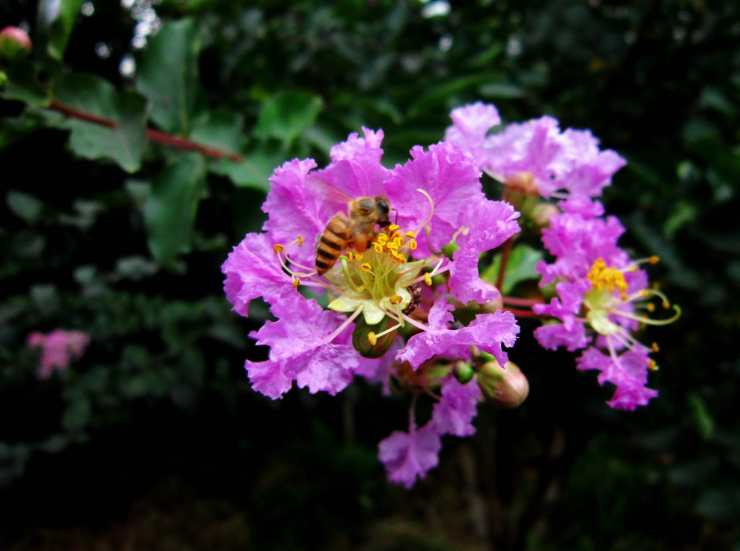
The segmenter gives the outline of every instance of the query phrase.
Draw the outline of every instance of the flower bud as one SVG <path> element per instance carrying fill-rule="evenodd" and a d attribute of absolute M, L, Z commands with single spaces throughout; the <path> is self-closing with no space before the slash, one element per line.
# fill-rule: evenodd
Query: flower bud
<path fill-rule="evenodd" d="M 522 404 L 528 395 L 529 389 L 528 380 L 515 363 L 509 362 L 502 368 L 496 360 L 492 360 L 482 366 L 478 374 L 478 383 L 485 397 L 498 409 L 513 409 Z"/>
<path fill-rule="evenodd" d="M 560 214 L 560 210 L 555 205 L 548 203 L 539 203 L 533 210 L 531 214 L 531 219 L 535 226 L 540 229 L 550 226 L 550 222 L 553 216 Z"/>
<path fill-rule="evenodd" d="M 470 363 L 460 361 L 455 364 L 453 368 L 453 373 L 455 377 L 461 384 L 465 384 L 469 382 L 475 375 L 475 371 Z"/>
<path fill-rule="evenodd" d="M 16 27 L 5 27 L 0 33 L 0 60 L 6 60 L 12 62 L 20 60 L 26 57 L 30 52 L 32 48 L 31 40 L 26 32 Z"/>
<path fill-rule="evenodd" d="M 519 172 L 505 179 L 505 198 L 510 203 L 526 218 L 532 211 L 539 201 L 539 188 L 536 180 L 530 172 Z"/>
<path fill-rule="evenodd" d="M 356 321 L 354 330 L 352 336 L 352 342 L 353 346 L 363 357 L 373 359 L 381 357 L 386 353 L 393 343 L 397 334 L 396 330 L 379 337 L 374 336 L 380 334 L 393 322 L 387 317 L 377 325 L 368 325 L 365 321 L 363 316 L 359 316 Z"/>

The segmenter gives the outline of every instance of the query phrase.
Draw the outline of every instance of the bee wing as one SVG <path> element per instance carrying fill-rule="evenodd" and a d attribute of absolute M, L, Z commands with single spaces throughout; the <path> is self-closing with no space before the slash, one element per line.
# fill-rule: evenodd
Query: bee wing
<path fill-rule="evenodd" d="M 356 198 L 324 181 L 317 179 L 312 179 L 311 184 L 316 193 L 327 206 L 327 213 L 335 214 L 338 211 L 347 213 L 347 205 Z"/>

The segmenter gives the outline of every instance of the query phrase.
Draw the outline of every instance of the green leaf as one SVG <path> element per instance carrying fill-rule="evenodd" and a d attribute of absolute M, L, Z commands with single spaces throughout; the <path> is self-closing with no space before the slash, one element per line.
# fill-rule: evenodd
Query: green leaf
<path fill-rule="evenodd" d="M 6 200 L 8 206 L 13 213 L 18 217 L 30 224 L 35 223 L 41 215 L 43 208 L 43 204 L 40 200 L 33 196 L 16 190 L 10 190 L 7 195 Z"/>
<path fill-rule="evenodd" d="M 139 66 L 137 81 L 137 88 L 151 100 L 151 119 L 165 131 L 184 136 L 190 133 L 198 80 L 197 61 L 201 46 L 201 38 L 195 23 L 187 19 L 172 23 L 165 24 L 159 32 L 152 38 Z"/>
<path fill-rule="evenodd" d="M 40 0 L 38 6 L 38 28 L 46 32 L 47 51 L 52 58 L 58 61 L 62 61 L 72 29 L 79 14 L 83 0 Z"/>
<path fill-rule="evenodd" d="M 280 140 L 287 146 L 313 124 L 322 108 L 322 99 L 316 95 L 299 92 L 282 92 L 271 98 L 265 102 L 254 130 L 257 136 L 263 138 L 276 138 Z"/>
<path fill-rule="evenodd" d="M 207 113 L 198 120 L 194 122 L 194 128 L 189 137 L 195 142 L 230 153 L 237 153 L 240 149 L 242 138 L 242 130 L 244 123 L 244 119 L 241 115 L 231 111 L 223 110 L 214 110 Z"/>
<path fill-rule="evenodd" d="M 147 102 L 145 98 L 139 94 L 131 91 L 119 92 L 107 81 L 96 76 L 83 74 L 71 74 L 64 78 L 58 85 L 55 91 L 57 101 L 69 107 L 116 123 L 114 128 L 72 118 L 66 122 L 65 127 L 71 130 L 70 144 L 74 152 L 81 157 L 89 159 L 109 158 L 128 172 L 135 172 L 140 168 L 142 155 L 147 144 L 146 127 Z"/>
<path fill-rule="evenodd" d="M 245 154 L 241 161 L 235 162 L 228 159 L 221 159 L 210 164 L 210 170 L 214 173 L 228 177 L 238 187 L 249 187 L 267 192 L 270 188 L 269 179 L 276 167 L 280 166 L 286 159 L 287 155 L 285 149 L 274 142 L 271 143 L 260 144 L 249 153 Z"/>
<path fill-rule="evenodd" d="M 49 99 L 48 92 L 40 82 L 38 78 L 38 70 L 35 65 L 27 61 L 22 61 L 14 64 L 6 69 L 6 74 L 9 80 L 9 86 L 4 89 L 0 95 L 5 99 L 22 101 L 33 107 L 43 107 L 49 104 Z"/>
<path fill-rule="evenodd" d="M 692 413 L 701 437 L 705 440 L 710 440 L 714 434 L 715 426 L 715 422 L 704 401 L 700 396 L 694 393 L 690 393 L 687 398 Z"/>
<path fill-rule="evenodd" d="M 526 245 L 520 245 L 513 248 L 510 252 L 507 263 L 502 288 L 499 290 L 504 294 L 510 293 L 517 284 L 523 281 L 540 279 L 541 275 L 535 270 L 536 263 L 543 259 L 543 253 Z M 497 279 L 502 256 L 501 254 L 497 254 L 494 258 L 493 263 L 482 272 L 481 277 L 484 281 L 495 284 Z"/>
<path fill-rule="evenodd" d="M 156 260 L 164 266 L 172 266 L 178 254 L 190 252 L 192 231 L 199 201 L 205 195 L 204 160 L 200 155 L 192 154 L 184 157 L 166 167 L 153 181 L 150 194 L 146 201 L 143 211 L 149 247 Z"/>
<path fill-rule="evenodd" d="M 67 405 L 63 415 L 62 422 L 63 427 L 69 431 L 76 431 L 84 428 L 90 421 L 92 411 L 92 407 L 89 399 L 84 395 L 77 397 Z"/>

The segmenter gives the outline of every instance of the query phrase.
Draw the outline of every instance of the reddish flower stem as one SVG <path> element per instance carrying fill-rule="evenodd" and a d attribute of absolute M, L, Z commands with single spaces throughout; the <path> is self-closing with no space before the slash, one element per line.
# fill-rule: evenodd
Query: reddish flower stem
<path fill-rule="evenodd" d="M 504 280 L 504 276 L 506 267 L 508 260 L 509 255 L 513 242 L 513 236 L 505 242 L 503 247 L 502 254 L 501 264 L 500 264 L 496 282 L 496 288 L 501 289 Z"/>
<path fill-rule="evenodd" d="M 528 306 L 530 307 L 536 304 L 540 304 L 544 302 L 542 299 L 538 298 L 531 299 L 523 298 L 511 297 L 507 297 L 503 296 L 502 298 L 503 302 L 517 306 Z"/>
<path fill-rule="evenodd" d="M 214 149 L 187 139 L 175 136 L 154 129 L 146 128 L 146 134 L 149 141 L 185 150 L 194 151 L 213 158 L 226 158 L 235 162 L 242 160 L 242 156 L 235 153 Z M 52 100 L 48 108 L 60 112 L 68 117 L 110 128 L 115 128 L 119 125 L 117 121 L 105 118 L 75 109 Z"/>
<path fill-rule="evenodd" d="M 524 310 L 504 307 L 503 310 L 510 312 L 517 317 L 538 318 L 543 317 L 529 310 Z"/>

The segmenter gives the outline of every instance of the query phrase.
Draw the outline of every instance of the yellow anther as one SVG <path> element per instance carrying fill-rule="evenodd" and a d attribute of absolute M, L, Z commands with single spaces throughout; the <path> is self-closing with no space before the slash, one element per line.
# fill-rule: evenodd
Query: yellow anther
<path fill-rule="evenodd" d="M 652 303 L 648 303 L 646 306 L 647 310 L 652 313 L 653 312 L 655 311 L 655 305 Z"/>
<path fill-rule="evenodd" d="M 598 289 L 606 288 L 610 292 L 618 289 L 623 300 L 627 299 L 626 293 L 628 286 L 624 278 L 623 272 L 616 268 L 608 268 L 603 259 L 599 258 L 593 264 L 591 269 L 588 274 L 588 278 L 591 283 L 593 288 Z"/>
<path fill-rule="evenodd" d="M 394 259 L 401 263 L 406 263 L 406 258 L 402 255 L 398 253 L 395 251 L 391 251 L 391 253 Z"/>
<path fill-rule="evenodd" d="M 655 265 L 653 264 L 657 264 L 660 261 L 659 256 L 655 255 L 654 255 L 650 257 L 649 258 L 649 263 Z"/>
<path fill-rule="evenodd" d="M 362 253 L 356 253 L 354 256 L 354 257 L 357 261 L 361 261 L 363 256 Z"/>
<path fill-rule="evenodd" d="M 368 335 L 368 339 L 371 345 L 374 346 L 377 344 L 377 340 L 376 335 L 374 332 L 369 332 Z"/>
<path fill-rule="evenodd" d="M 385 245 L 386 249 L 393 251 L 397 250 L 398 249 L 400 245 L 394 240 L 394 241 L 389 242 Z"/>
<path fill-rule="evenodd" d="M 399 226 L 395 224 L 392 224 L 388 226 L 388 230 L 391 232 L 395 231 L 399 229 Z"/>
<path fill-rule="evenodd" d="M 297 277 L 293 279 L 292 286 L 295 290 L 300 284 L 300 278 Z"/>
<path fill-rule="evenodd" d="M 663 301 L 662 304 L 663 308 L 667 309 L 670 308 L 671 305 L 670 304 L 668 301 Z"/>
<path fill-rule="evenodd" d="M 425 285 L 431 286 L 432 284 L 432 279 L 429 273 L 428 272 L 424 274 L 424 282 L 427 284 Z"/>
<path fill-rule="evenodd" d="M 648 369 L 652 371 L 656 371 L 659 369 L 657 364 L 654 360 L 650 359 L 648 363 Z"/>
<path fill-rule="evenodd" d="M 418 245 L 416 240 L 411 240 L 409 243 L 409 249 L 412 250 L 416 250 Z"/>
<path fill-rule="evenodd" d="M 353 253 L 350 251 L 346 251 L 346 253 L 345 254 L 348 260 L 348 261 L 352 261 L 354 257 Z"/>
<path fill-rule="evenodd" d="M 383 251 L 383 246 L 377 242 L 374 242 L 373 245 L 375 252 L 381 254 Z"/>
<path fill-rule="evenodd" d="M 406 236 L 412 239 L 415 239 L 417 236 L 418 235 L 414 232 L 406 232 Z"/>
<path fill-rule="evenodd" d="M 402 298 L 402 297 L 398 295 L 394 295 L 389 298 L 389 302 L 393 305 L 397 305 L 401 303 L 403 299 Z"/>
<path fill-rule="evenodd" d="M 377 242 L 382 245 L 385 245 L 388 241 L 389 240 L 387 235 L 385 234 L 379 234 L 377 237 Z"/>
<path fill-rule="evenodd" d="M 277 244 L 273 247 L 273 251 L 277 254 L 281 253 L 284 249 L 283 245 L 279 244 Z"/>
<path fill-rule="evenodd" d="M 304 244 L 304 240 L 302 236 L 300 234 L 298 237 L 298 246 L 300 247 Z"/>
<path fill-rule="evenodd" d="M 652 351 L 657 353 L 658 351 L 659 353 L 659 347 L 657 343 L 655 342 L 653 342 L 651 346 Z"/>
<path fill-rule="evenodd" d="M 361 263 L 361 268 L 365 271 L 371 271 L 372 267 L 369 263 L 363 263 L 362 265 Z"/>

